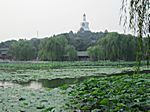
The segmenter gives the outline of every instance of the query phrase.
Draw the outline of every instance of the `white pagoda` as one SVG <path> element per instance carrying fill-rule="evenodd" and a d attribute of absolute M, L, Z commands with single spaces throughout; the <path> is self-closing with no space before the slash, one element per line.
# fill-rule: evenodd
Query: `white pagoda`
<path fill-rule="evenodd" d="M 81 22 L 81 26 L 80 31 L 90 31 L 89 26 L 89 22 L 86 21 L 86 15 L 84 13 L 83 17 L 83 21 Z"/>

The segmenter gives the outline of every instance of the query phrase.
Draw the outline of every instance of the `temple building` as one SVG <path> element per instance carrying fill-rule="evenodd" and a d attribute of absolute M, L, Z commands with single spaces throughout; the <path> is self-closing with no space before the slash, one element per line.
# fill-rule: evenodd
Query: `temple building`
<path fill-rule="evenodd" d="M 0 61 L 2 59 L 3 60 L 7 59 L 11 59 L 11 57 L 8 52 L 9 52 L 9 48 L 7 47 L 3 48 L 0 48 Z"/>
<path fill-rule="evenodd" d="M 90 31 L 89 26 L 89 22 L 86 21 L 86 15 L 84 13 L 83 17 L 83 21 L 81 22 L 81 26 L 80 31 L 84 32 L 85 31 Z"/>

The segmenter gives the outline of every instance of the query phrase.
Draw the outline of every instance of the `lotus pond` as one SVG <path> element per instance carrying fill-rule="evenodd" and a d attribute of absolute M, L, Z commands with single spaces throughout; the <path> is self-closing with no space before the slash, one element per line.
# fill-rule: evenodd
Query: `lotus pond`
<path fill-rule="evenodd" d="M 124 107 L 132 104 L 133 100 L 129 103 L 120 103 L 120 100 L 112 105 L 112 107 L 108 106 L 108 101 L 110 105 L 110 97 L 117 100 L 117 98 L 122 99 L 121 94 L 125 94 L 122 92 L 116 94 L 113 90 L 119 91 L 123 91 L 125 85 L 129 90 L 135 89 L 135 90 L 139 87 L 144 87 L 142 90 L 144 95 L 138 95 L 138 92 L 134 91 L 135 93 L 133 98 L 129 93 L 128 101 L 130 98 L 135 99 L 139 102 L 141 102 L 141 96 L 143 101 L 140 105 L 144 104 L 149 103 L 150 97 L 149 91 L 150 86 L 149 84 L 150 76 L 149 72 L 150 68 L 148 68 L 143 64 L 141 68 L 142 73 L 136 77 L 136 75 L 133 75 L 136 68 L 134 66 L 136 62 L 8 62 L 6 63 L 0 63 L 0 108 L 0 112 L 61 112 L 86 111 L 92 111 L 101 112 L 102 109 L 109 112 L 111 108 L 120 108 L 116 111 L 129 111 Z M 102 89 L 100 85 L 107 86 L 108 90 Z M 130 85 L 132 81 L 135 85 L 139 82 L 138 86 L 134 86 L 136 87 Z M 121 105 L 125 104 L 123 107 L 119 107 L 115 104 Z M 92 100 L 91 101 L 87 98 L 88 94 Z M 111 93 L 108 92 L 111 87 Z M 122 88 L 123 90 L 118 90 L 118 88 Z M 142 108 L 148 108 L 147 105 Z M 108 86 L 108 83 L 113 86 Z M 100 106 L 95 106 L 96 103 Z M 124 75 L 128 73 L 130 75 Z M 86 84 L 90 85 L 86 87 Z M 103 94 L 99 91 L 103 91 Z M 149 100 L 143 100 L 147 98 Z M 97 90 L 92 90 L 95 88 Z M 97 93 L 95 92 L 92 91 L 97 91 Z M 95 93 L 95 96 L 92 95 Z"/>

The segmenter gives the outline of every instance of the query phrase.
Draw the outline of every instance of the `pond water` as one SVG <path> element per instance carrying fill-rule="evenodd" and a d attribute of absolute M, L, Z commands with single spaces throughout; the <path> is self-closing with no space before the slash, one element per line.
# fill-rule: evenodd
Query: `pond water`
<path fill-rule="evenodd" d="M 98 78 L 99 77 L 103 77 L 107 75 L 105 74 L 100 74 L 102 75 L 92 76 L 87 76 L 76 78 L 62 78 L 64 79 L 58 78 L 49 80 L 47 79 L 41 79 L 37 81 L 36 80 L 32 80 L 28 82 L 21 82 L 17 83 L 17 82 L 4 81 L 0 81 L 0 87 L 11 87 L 16 85 L 20 85 L 31 89 L 35 89 L 48 88 L 56 88 L 64 85 L 65 84 L 73 84 L 81 82 L 85 80 L 86 79 L 94 77 Z M 129 72 L 114 74 L 108 75 L 106 76 L 119 75 L 132 74 L 135 72 L 131 71 L 127 71 Z M 150 70 L 144 70 L 142 71 L 140 72 L 142 73 L 150 73 Z"/>
<path fill-rule="evenodd" d="M 0 81 L 0 87 L 11 87 L 16 85 L 20 85 L 31 89 L 35 89 L 48 88 L 56 88 L 60 86 L 63 86 L 65 84 L 73 84 L 81 82 L 86 79 L 91 78 L 89 77 L 81 77 L 79 78 L 65 78 L 63 79 L 59 78 L 50 80 L 46 79 L 42 79 L 37 81 L 32 80 L 34 81 L 24 82 L 18 83 L 14 82 L 4 81 Z"/>
<path fill-rule="evenodd" d="M 34 81 L 22 84 L 21 83 L 17 83 L 6 81 L 0 81 L 0 87 L 4 87 L 3 88 L 7 87 L 11 87 L 19 85 L 25 86 L 25 87 L 33 89 L 41 89 L 42 87 L 42 83 L 41 83 Z"/>
<path fill-rule="evenodd" d="M 0 81 L 0 87 L 11 86 L 15 84 L 8 82 L 4 81 Z"/>

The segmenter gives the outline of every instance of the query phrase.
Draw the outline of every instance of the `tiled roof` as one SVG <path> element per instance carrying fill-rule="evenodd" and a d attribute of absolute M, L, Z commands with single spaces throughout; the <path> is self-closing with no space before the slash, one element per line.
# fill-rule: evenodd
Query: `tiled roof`
<path fill-rule="evenodd" d="M 8 51 L 10 49 L 8 48 L 0 48 L 0 51 Z"/>
<path fill-rule="evenodd" d="M 87 51 L 78 51 L 77 54 L 77 56 L 88 56 L 88 55 Z"/>

